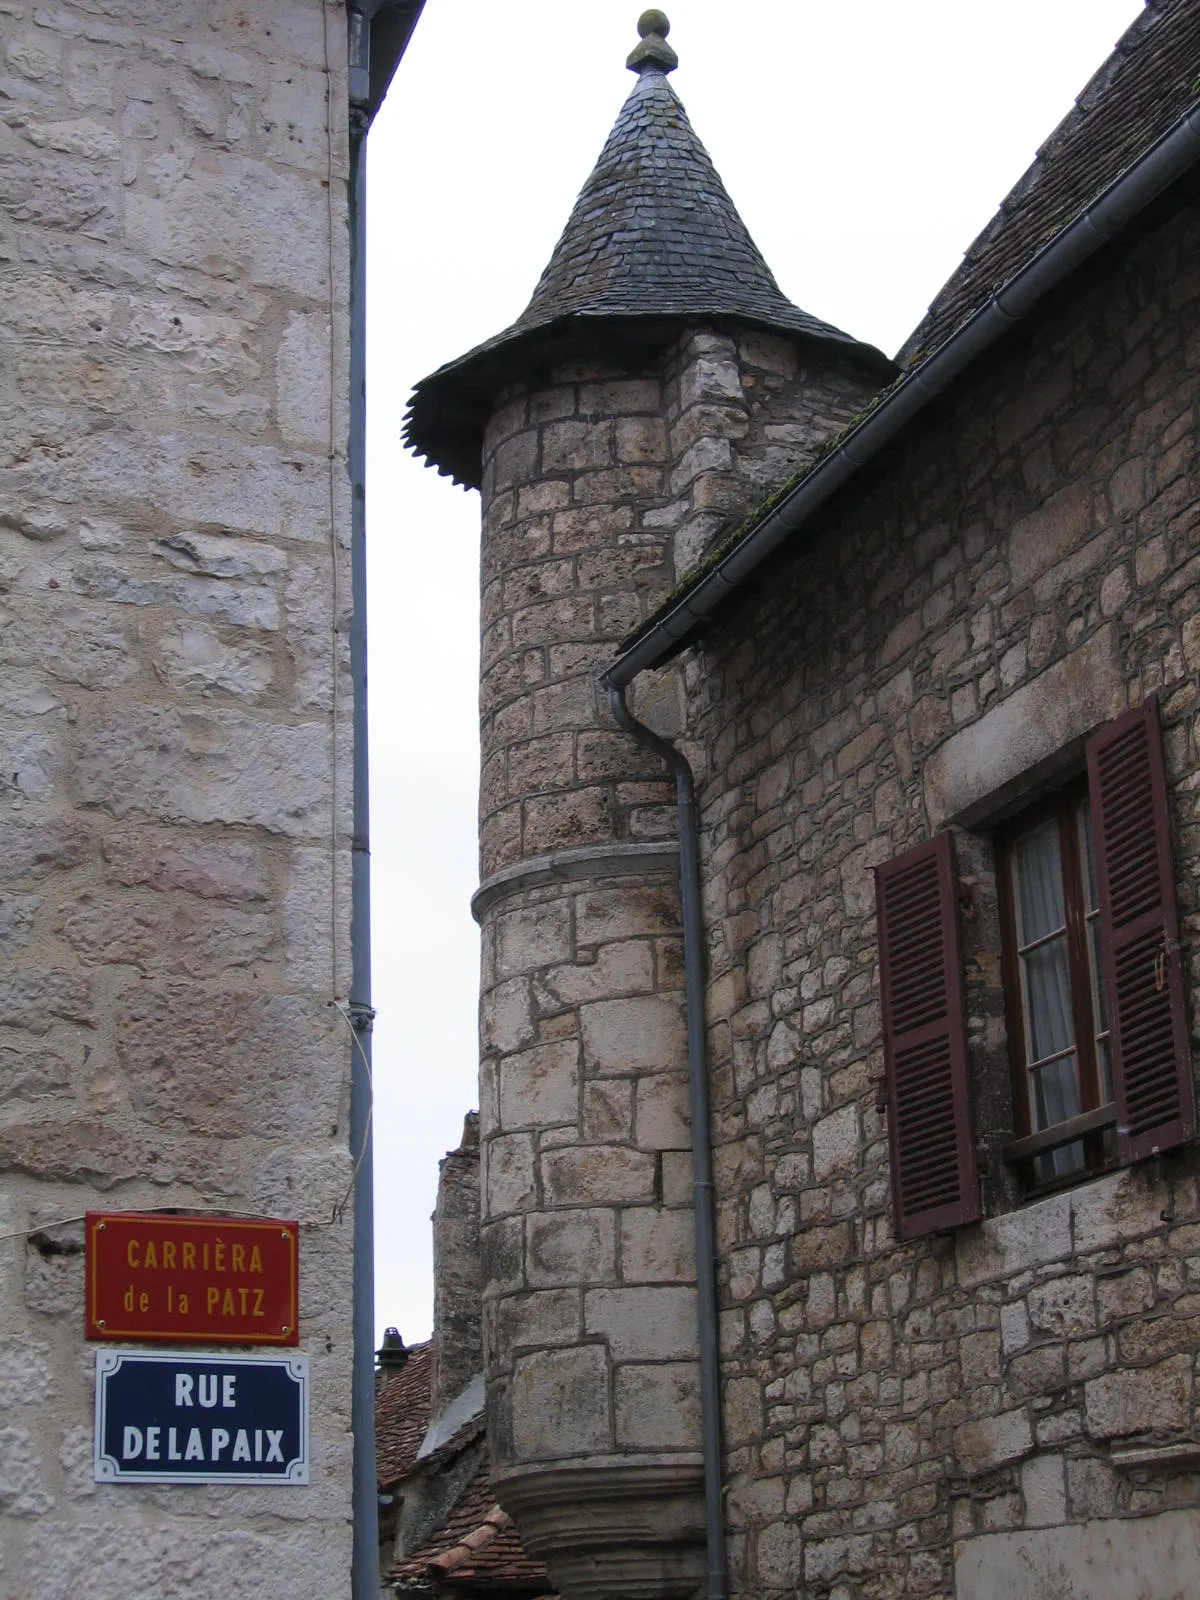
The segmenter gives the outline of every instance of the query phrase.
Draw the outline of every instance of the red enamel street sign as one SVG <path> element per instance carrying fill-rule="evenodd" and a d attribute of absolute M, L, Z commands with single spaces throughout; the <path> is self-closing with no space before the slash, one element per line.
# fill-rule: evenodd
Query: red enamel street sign
<path fill-rule="evenodd" d="M 298 1223 L 285 1221 L 250 1221 L 233 1218 L 171 1216 L 132 1212 L 109 1213 L 89 1212 L 86 1219 L 87 1261 L 86 1338 L 179 1343 L 298 1345 Z"/>

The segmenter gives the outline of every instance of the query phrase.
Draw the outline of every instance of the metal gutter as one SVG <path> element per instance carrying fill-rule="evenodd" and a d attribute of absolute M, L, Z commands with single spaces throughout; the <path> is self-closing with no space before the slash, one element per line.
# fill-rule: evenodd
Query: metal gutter
<path fill-rule="evenodd" d="M 625 702 L 623 689 L 607 684 L 611 712 L 620 728 L 668 762 L 675 777 L 679 820 L 679 854 L 684 932 L 685 980 L 699 1327 L 700 1387 L 708 1583 L 707 1600 L 724 1600 L 727 1593 L 721 1451 L 714 1201 L 705 1043 L 703 932 L 700 891 L 698 830 L 693 773 L 683 754 L 634 718 Z"/>
<path fill-rule="evenodd" d="M 367 683 L 366 533 L 365 527 L 366 189 L 368 111 L 354 98 L 363 83 L 369 49 L 369 27 L 351 11 L 349 37 L 351 85 L 350 128 L 350 374 L 348 464 L 351 483 L 351 586 L 350 663 L 353 686 L 353 775 L 351 885 L 351 982 L 348 1010 L 359 1048 L 352 1050 L 349 1143 L 355 1166 L 353 1219 L 352 1344 L 353 1521 L 351 1591 L 354 1600 L 379 1600 L 380 1578 L 375 1420 L 374 1247 L 371 1051 L 372 1031 Z"/>
<path fill-rule="evenodd" d="M 681 647 L 697 627 L 818 509 L 975 361 L 1097 250 L 1116 236 L 1157 196 L 1200 158 L 1200 101 L 1192 106 L 1143 156 L 1116 179 L 932 355 L 911 373 L 776 505 L 752 531 L 724 557 L 645 634 L 619 655 L 602 679 L 611 687 L 626 688 L 641 671 L 657 666 Z"/>

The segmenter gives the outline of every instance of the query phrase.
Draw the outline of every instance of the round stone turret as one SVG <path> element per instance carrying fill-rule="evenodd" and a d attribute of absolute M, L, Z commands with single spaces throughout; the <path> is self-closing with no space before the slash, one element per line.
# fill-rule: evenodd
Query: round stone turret
<path fill-rule="evenodd" d="M 639 76 L 524 315 L 508 330 L 417 386 L 406 437 L 443 472 L 480 487 L 483 499 L 479 918 L 483 937 L 480 1081 L 484 1351 L 495 1490 L 567 1600 L 691 1596 L 705 1568 L 697 1327 L 678 849 L 672 787 L 659 760 L 614 728 L 596 680 L 617 649 L 693 563 L 785 473 L 799 467 L 878 390 L 883 357 L 787 302 L 741 221 L 665 76 L 675 62 L 663 13 L 646 12 L 630 63 Z M 667 737 L 681 732 L 679 683 L 668 671 L 639 710 Z"/>

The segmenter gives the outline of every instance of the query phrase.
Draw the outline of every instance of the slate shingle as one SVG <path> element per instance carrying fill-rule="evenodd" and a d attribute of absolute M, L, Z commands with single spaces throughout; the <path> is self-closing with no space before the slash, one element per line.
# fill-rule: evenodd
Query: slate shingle
<path fill-rule="evenodd" d="M 493 393 L 535 362 L 576 351 L 592 331 L 655 324 L 670 330 L 690 321 L 731 321 L 846 346 L 880 360 L 879 353 L 787 301 L 749 234 L 665 74 L 654 67 L 642 71 L 617 120 L 525 311 L 508 329 L 417 384 L 406 421 L 404 441 L 457 481 L 477 487 L 482 428 Z"/>

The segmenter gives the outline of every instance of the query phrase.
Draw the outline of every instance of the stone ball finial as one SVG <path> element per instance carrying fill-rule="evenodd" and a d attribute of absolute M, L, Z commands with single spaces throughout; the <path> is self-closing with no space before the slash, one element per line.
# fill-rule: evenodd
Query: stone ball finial
<path fill-rule="evenodd" d="M 669 35 L 670 27 L 669 19 L 662 10 L 651 8 L 642 13 L 637 25 L 639 36 L 644 39 L 651 34 L 657 35 L 664 39 Z"/>
<path fill-rule="evenodd" d="M 640 75 L 648 71 L 668 73 L 678 65 L 678 56 L 665 39 L 670 30 L 669 20 L 664 12 L 658 9 L 650 9 L 642 13 L 637 25 L 641 41 L 627 58 L 626 66 Z"/>

